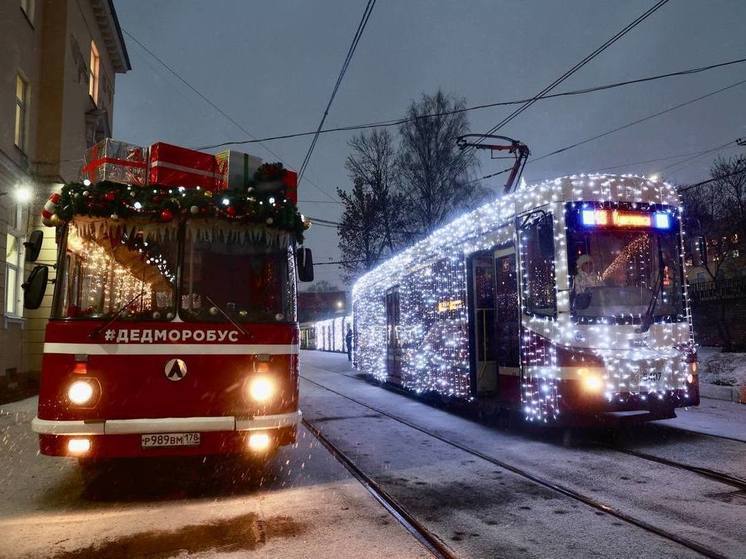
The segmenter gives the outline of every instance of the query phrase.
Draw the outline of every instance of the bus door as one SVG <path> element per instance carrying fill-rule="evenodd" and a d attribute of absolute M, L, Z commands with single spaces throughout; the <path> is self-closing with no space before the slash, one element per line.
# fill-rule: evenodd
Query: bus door
<path fill-rule="evenodd" d="M 497 372 L 496 300 L 495 262 L 492 250 L 475 252 L 471 257 L 470 284 L 470 309 L 472 364 L 476 382 L 476 393 L 481 394 L 489 394 L 494 393 L 498 390 Z"/>
<path fill-rule="evenodd" d="M 387 339 L 386 360 L 388 381 L 398 385 L 402 385 L 401 370 L 401 348 L 399 339 L 400 307 L 399 287 L 395 286 L 387 290 L 385 296 L 386 318 L 387 331 L 386 335 Z"/>
<path fill-rule="evenodd" d="M 499 377 L 500 396 L 502 400 L 513 401 L 520 398 L 519 338 L 520 326 L 520 312 L 519 305 L 515 247 L 513 243 L 494 251 L 496 287 L 496 312 L 497 362 Z"/>

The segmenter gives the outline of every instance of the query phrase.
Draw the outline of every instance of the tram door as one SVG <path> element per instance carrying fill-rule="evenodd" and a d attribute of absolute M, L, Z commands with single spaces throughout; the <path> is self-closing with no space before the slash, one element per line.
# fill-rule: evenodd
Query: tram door
<path fill-rule="evenodd" d="M 496 301 L 495 263 L 493 251 L 481 251 L 471 255 L 471 282 L 470 289 L 472 336 L 472 364 L 476 379 L 476 389 L 478 394 L 487 394 L 494 393 L 498 390 L 497 367 Z"/>
<path fill-rule="evenodd" d="M 387 290 L 385 295 L 386 321 L 387 330 L 386 334 L 387 342 L 386 360 L 388 381 L 398 385 L 402 385 L 401 372 L 401 348 L 398 336 L 399 332 L 400 314 L 400 299 L 398 285 Z"/>
<path fill-rule="evenodd" d="M 497 249 L 494 253 L 496 286 L 497 333 L 497 362 L 500 379 L 500 399 L 507 401 L 514 401 L 520 398 L 519 336 L 521 315 L 519 305 L 515 247 L 511 245 Z"/>

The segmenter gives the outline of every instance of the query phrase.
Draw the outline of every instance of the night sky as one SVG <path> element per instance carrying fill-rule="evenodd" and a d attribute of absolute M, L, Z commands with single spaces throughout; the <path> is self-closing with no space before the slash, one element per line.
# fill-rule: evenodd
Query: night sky
<path fill-rule="evenodd" d="M 531 97 L 651 6 L 654 0 L 476 1 L 379 0 L 327 119 L 326 128 L 401 117 L 410 101 L 439 88 L 463 98 L 471 105 Z M 114 0 L 121 25 L 257 138 L 316 129 L 365 4 L 364 0 L 251 2 L 247 1 Z M 660 173 L 676 183 L 704 179 L 717 151 L 675 166 L 686 157 L 645 164 L 635 162 L 705 151 L 746 135 L 746 87 L 745 83 L 688 106 L 533 164 L 529 161 L 524 178 L 528 181 L 624 164 L 613 172 Z M 742 0 L 672 0 L 563 84 L 556 91 L 582 88 L 727 61 L 746 57 L 746 2 Z M 533 158 L 746 79 L 746 63 L 689 76 L 674 78 L 585 95 L 539 102 L 499 132 L 529 144 Z M 158 140 L 194 147 L 247 138 L 245 134 L 168 72 L 125 35 L 133 70 L 117 79 L 114 137 L 146 146 Z M 333 196 L 336 188 L 350 185 L 344 166 L 350 132 L 321 135 L 306 176 L 299 189 L 302 211 L 309 216 L 338 221 L 341 206 L 331 202 L 318 188 Z M 317 262 L 339 259 L 335 229 L 314 226 L 306 235 Z M 311 137 L 267 143 L 291 169 L 300 167 Z M 486 132 L 515 107 L 501 107 L 469 112 L 472 132 Z M 490 161 L 487 152 L 482 152 L 479 176 L 505 167 L 505 161 Z M 317 278 L 340 283 L 337 266 L 317 266 Z M 271 162 L 278 159 L 256 143 L 244 149 Z M 502 176 L 486 183 L 499 192 Z M 737 155 L 737 146 L 722 150 L 722 155 Z"/>

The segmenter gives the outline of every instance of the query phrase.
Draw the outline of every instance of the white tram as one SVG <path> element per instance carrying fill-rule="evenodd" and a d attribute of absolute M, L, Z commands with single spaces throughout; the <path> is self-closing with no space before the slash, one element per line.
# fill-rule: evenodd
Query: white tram
<path fill-rule="evenodd" d="M 685 279 L 680 199 L 672 185 L 635 176 L 574 175 L 523 187 L 460 217 L 363 276 L 353 287 L 355 366 L 377 379 L 421 394 L 434 392 L 448 398 L 519 410 L 529 421 L 575 423 L 612 416 L 651 419 L 674 417 L 676 407 L 699 405 L 696 355 Z"/>

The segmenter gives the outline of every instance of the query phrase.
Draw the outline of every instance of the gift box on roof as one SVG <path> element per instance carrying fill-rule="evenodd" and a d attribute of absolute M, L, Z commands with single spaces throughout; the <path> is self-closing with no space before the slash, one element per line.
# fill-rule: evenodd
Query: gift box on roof
<path fill-rule="evenodd" d="M 221 185 L 222 177 L 219 171 L 216 160 L 213 155 L 186 148 L 160 142 L 154 144 L 150 147 L 149 164 L 149 184 L 157 185 L 192 188 L 198 187 L 212 191 L 222 189 Z"/>
<path fill-rule="evenodd" d="M 94 183 L 105 181 L 109 181 L 128 185 L 145 186 L 147 182 L 147 148 L 107 138 L 88 149 L 85 155 L 85 160 L 81 173 L 83 179 L 87 179 Z"/>
<path fill-rule="evenodd" d="M 262 163 L 262 161 L 259 157 L 236 151 L 226 150 L 215 154 L 218 170 L 221 175 L 219 182 L 220 187 L 224 189 L 237 189 L 246 188 L 248 184 L 253 178 L 255 173 Z"/>

